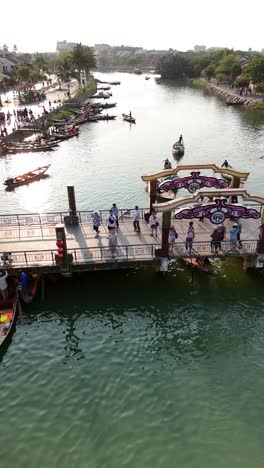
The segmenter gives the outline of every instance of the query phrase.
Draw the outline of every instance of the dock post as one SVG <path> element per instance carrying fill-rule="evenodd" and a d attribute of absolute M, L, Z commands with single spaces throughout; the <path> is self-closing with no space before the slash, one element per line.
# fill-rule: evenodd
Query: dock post
<path fill-rule="evenodd" d="M 55 255 L 55 259 L 56 265 L 60 266 L 63 273 L 71 273 L 70 265 L 73 259 L 72 254 L 68 254 L 67 249 L 67 245 L 66 238 L 65 229 L 63 224 L 57 224 L 55 227 L 56 236 L 56 240 L 57 254 Z"/>
<path fill-rule="evenodd" d="M 76 202 L 75 197 L 75 193 L 74 186 L 67 186 L 68 199 L 69 207 L 69 215 L 64 217 L 64 221 L 65 225 L 78 225 L 79 221 L 79 219 L 77 215 Z"/>
<path fill-rule="evenodd" d="M 41 301 L 44 302 L 45 298 L 45 287 L 44 276 L 42 276 L 41 279 Z"/>

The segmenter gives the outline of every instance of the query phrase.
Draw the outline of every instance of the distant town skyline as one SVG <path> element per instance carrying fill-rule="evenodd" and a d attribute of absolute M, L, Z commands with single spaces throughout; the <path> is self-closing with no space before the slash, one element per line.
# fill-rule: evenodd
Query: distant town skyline
<path fill-rule="evenodd" d="M 142 1 L 134 0 L 132 4 L 126 6 L 122 0 L 114 0 L 110 3 L 102 0 L 99 7 L 94 3 L 87 3 L 77 0 L 72 4 L 67 5 L 61 0 L 54 1 L 48 0 L 40 7 L 40 12 L 36 11 L 36 3 L 32 0 L 21 1 L 15 0 L 12 4 L 12 20 L 7 19 L 1 23 L 0 46 L 7 44 L 12 51 L 14 43 L 20 52 L 55 52 L 57 41 L 79 42 L 92 46 L 103 43 L 113 46 L 125 45 L 144 48 L 150 50 L 166 50 L 170 48 L 182 51 L 193 49 L 195 45 L 204 45 L 208 47 L 224 47 L 245 50 L 251 49 L 261 51 L 264 47 L 264 41 L 262 31 L 264 4 L 262 0 L 256 0 L 254 4 L 254 21 L 248 6 L 247 11 L 240 10 L 238 5 L 226 0 L 214 5 L 207 0 L 184 2 L 175 4 L 168 0 L 164 0 L 161 4 L 156 4 L 149 0 Z"/>

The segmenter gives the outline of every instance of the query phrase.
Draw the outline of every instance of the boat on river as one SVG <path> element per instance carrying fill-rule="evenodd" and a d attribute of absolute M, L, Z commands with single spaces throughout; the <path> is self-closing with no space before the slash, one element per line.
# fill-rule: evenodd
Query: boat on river
<path fill-rule="evenodd" d="M 185 148 L 183 142 L 181 144 L 178 140 L 177 142 L 173 144 L 172 149 L 172 153 L 175 155 L 183 155 L 185 150 Z"/>
<path fill-rule="evenodd" d="M 80 135 L 79 134 L 79 129 L 76 129 L 76 131 L 66 132 L 60 132 L 56 133 L 53 135 L 56 140 L 60 141 L 72 138 L 72 137 Z"/>
<path fill-rule="evenodd" d="M 50 164 L 45 166 L 39 167 L 36 169 L 28 172 L 22 175 L 21 175 L 14 177 L 7 178 L 4 183 L 4 186 L 5 184 L 7 188 L 13 188 L 20 185 L 24 185 L 41 178 L 46 172 L 50 166 Z"/>
<path fill-rule="evenodd" d="M 57 141 L 53 143 L 46 144 L 40 145 L 33 145 L 29 144 L 25 145 L 16 145 L 10 146 L 12 145 L 7 145 L 4 147 L 6 152 L 11 153 L 22 153 L 35 152 L 50 151 L 54 150 L 54 148 L 58 146 Z"/>
<path fill-rule="evenodd" d="M 15 327 L 15 324 L 18 312 L 18 298 L 16 290 L 16 284 L 14 278 L 7 278 L 8 289 L 9 291 L 8 298 L 5 300 L 1 299 L 0 302 L 0 348 L 2 348 L 9 342 Z"/>
<path fill-rule="evenodd" d="M 40 274 L 37 274 L 33 275 L 27 275 L 29 276 L 28 280 L 28 284 L 26 290 L 23 290 L 23 289 L 20 284 L 17 288 L 20 298 L 26 303 L 31 303 L 35 297 L 39 289 L 40 282 L 41 276 Z"/>
<path fill-rule="evenodd" d="M 97 117 L 97 120 L 113 120 L 118 116 L 114 115 L 101 115 Z"/>
<path fill-rule="evenodd" d="M 123 120 L 127 121 L 131 123 L 136 123 L 136 119 L 130 115 L 129 115 L 122 113 Z"/>

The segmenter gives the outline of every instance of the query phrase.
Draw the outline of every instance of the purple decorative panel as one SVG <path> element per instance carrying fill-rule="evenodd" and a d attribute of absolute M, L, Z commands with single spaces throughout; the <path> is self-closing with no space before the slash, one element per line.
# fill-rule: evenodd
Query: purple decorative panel
<path fill-rule="evenodd" d="M 260 214 L 257 210 L 253 209 L 247 209 L 246 207 L 239 205 L 228 204 L 225 200 L 221 199 L 217 199 L 213 202 L 208 204 L 197 206 L 193 208 L 182 209 L 175 214 L 175 218 L 178 219 L 208 218 L 214 224 L 220 224 L 227 219 L 234 218 L 238 218 L 255 219 L 260 218 Z"/>
<path fill-rule="evenodd" d="M 161 192 L 183 188 L 187 189 L 191 193 L 193 193 L 204 187 L 213 187 L 218 189 L 227 188 L 229 184 L 223 179 L 218 179 L 214 177 L 200 176 L 200 172 L 191 171 L 190 176 L 168 180 L 166 180 L 159 185 L 158 191 Z"/>

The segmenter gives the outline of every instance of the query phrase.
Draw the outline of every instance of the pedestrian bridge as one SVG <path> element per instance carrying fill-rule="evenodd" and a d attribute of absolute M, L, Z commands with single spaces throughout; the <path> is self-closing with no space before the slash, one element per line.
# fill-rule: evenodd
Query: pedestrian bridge
<path fill-rule="evenodd" d="M 119 210 L 119 229 L 117 230 L 118 244 L 116 252 L 113 256 L 108 245 L 108 233 L 106 221 L 109 210 L 101 210 L 102 223 L 100 230 L 100 237 L 96 240 L 90 211 L 77 212 L 79 224 L 65 227 L 68 257 L 67 270 L 76 271 L 104 269 L 127 268 L 135 267 L 139 264 L 159 265 L 159 259 L 157 255 L 161 246 L 161 216 L 157 239 L 151 236 L 150 228 L 144 218 L 145 209 L 141 209 L 141 233 L 134 232 L 133 223 L 130 209 Z M 52 272 L 64 270 L 57 258 L 56 234 L 55 226 L 69 216 L 69 212 L 56 212 L 55 213 L 4 215 L 0 215 L 0 252 L 11 252 L 12 261 L 7 267 L 10 271 L 23 268 L 34 271 Z M 169 253 L 170 259 L 197 257 L 208 257 L 212 256 L 210 236 L 214 227 L 209 220 L 205 219 L 204 221 L 194 220 L 195 237 L 191 254 L 185 249 L 185 242 L 188 220 L 176 220 L 172 217 L 171 221 L 174 225 L 178 234 L 178 238 Z M 232 220 L 225 221 L 227 237 L 221 244 L 221 248 L 217 255 L 224 257 L 240 256 L 242 257 L 255 255 L 259 233 L 260 220 L 241 220 L 242 228 L 242 248 L 232 248 L 229 239 L 229 230 L 232 225 Z"/>

